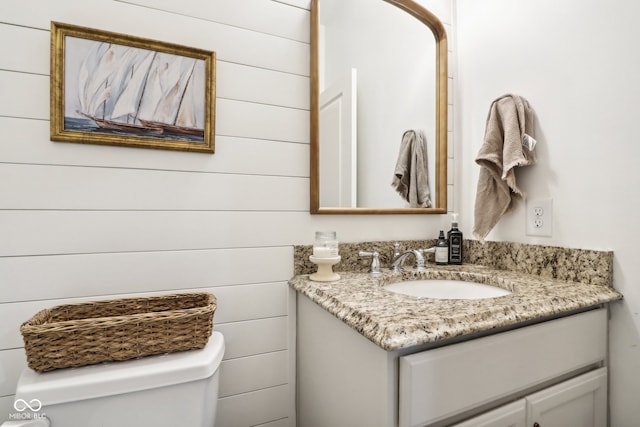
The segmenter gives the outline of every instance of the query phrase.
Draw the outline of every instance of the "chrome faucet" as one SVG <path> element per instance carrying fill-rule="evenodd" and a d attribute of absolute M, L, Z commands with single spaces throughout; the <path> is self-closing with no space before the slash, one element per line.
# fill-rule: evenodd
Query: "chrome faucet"
<path fill-rule="evenodd" d="M 424 250 L 420 249 L 408 250 L 402 253 L 399 252 L 400 245 L 397 241 L 394 245 L 394 252 L 391 265 L 391 270 L 395 272 L 402 272 L 403 270 L 402 264 L 407 257 L 412 254 L 415 256 L 416 262 L 416 271 L 424 271 L 426 270 L 424 254 Z"/>
<path fill-rule="evenodd" d="M 369 271 L 370 274 L 374 275 L 378 275 L 382 274 L 382 270 L 380 265 L 379 254 L 377 251 L 368 252 L 366 251 L 360 251 L 358 255 L 361 257 L 371 257 L 372 259 L 371 265 Z"/>

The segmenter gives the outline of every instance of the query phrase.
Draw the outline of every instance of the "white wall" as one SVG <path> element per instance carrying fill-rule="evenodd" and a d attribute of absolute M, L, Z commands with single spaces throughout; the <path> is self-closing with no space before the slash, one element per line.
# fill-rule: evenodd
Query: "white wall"
<path fill-rule="evenodd" d="M 640 233 L 640 226 L 635 217 L 640 205 L 636 196 L 640 179 L 637 160 L 640 156 L 640 147 L 637 143 L 640 57 L 637 41 L 640 37 L 636 19 L 640 14 L 640 4 L 632 0 L 616 0 L 609 2 L 570 0 L 559 2 L 551 0 L 456 0 L 458 69 L 456 76 L 455 119 L 456 139 L 461 141 L 461 152 L 456 154 L 456 190 L 459 195 L 463 229 L 471 230 L 478 170 L 474 160 L 482 142 L 487 113 L 492 100 L 505 93 L 515 93 L 528 98 L 537 114 L 538 164 L 519 172 L 518 181 L 530 198 L 552 197 L 554 205 L 552 238 L 536 238 L 525 235 L 525 212 L 522 206 L 501 220 L 488 239 L 598 249 L 614 250 L 614 286 L 625 295 L 625 301 L 613 305 L 611 324 L 611 426 L 616 427 L 638 426 L 640 385 L 640 288 L 637 283 L 640 271 L 637 255 L 637 237 Z"/>
<path fill-rule="evenodd" d="M 227 350 L 221 370 L 220 424 L 224 427 L 258 425 L 274 427 L 294 425 L 293 373 L 295 309 L 286 283 L 293 273 L 293 244 L 311 244 L 314 230 L 335 229 L 343 242 L 435 238 L 448 221 L 444 216 L 309 216 L 309 0 L 144 0 L 126 1 L 104 0 L 4 0 L 0 6 L 0 202 L 0 420 L 5 419 L 12 406 L 17 377 L 25 362 L 18 326 L 40 309 L 64 302 L 128 295 L 204 289 L 217 294 L 219 301 L 215 327 L 226 335 Z M 52 20 L 213 50 L 217 52 L 216 154 L 207 154 L 50 142 L 49 135 L 49 27 Z M 451 23 L 447 0 L 426 1 L 438 8 L 445 23 Z"/>

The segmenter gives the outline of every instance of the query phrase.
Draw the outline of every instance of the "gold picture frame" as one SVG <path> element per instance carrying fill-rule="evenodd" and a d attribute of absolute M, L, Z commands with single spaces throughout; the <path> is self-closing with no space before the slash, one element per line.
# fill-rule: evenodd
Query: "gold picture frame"
<path fill-rule="evenodd" d="M 51 21 L 51 87 L 50 99 L 51 115 L 50 138 L 54 141 L 214 153 L 215 143 L 215 52 L 127 35 Z"/>

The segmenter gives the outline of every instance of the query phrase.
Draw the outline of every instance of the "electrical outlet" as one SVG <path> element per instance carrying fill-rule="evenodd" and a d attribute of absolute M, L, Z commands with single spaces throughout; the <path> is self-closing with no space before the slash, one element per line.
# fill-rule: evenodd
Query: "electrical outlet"
<path fill-rule="evenodd" d="M 527 200 L 526 207 L 526 235 L 536 236 L 551 237 L 552 235 L 552 210 L 553 202 L 551 198 L 546 199 Z"/>

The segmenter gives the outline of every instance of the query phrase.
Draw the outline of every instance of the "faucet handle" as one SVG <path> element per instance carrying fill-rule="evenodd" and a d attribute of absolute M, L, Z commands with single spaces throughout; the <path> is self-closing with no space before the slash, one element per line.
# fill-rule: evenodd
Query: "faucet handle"
<path fill-rule="evenodd" d="M 423 249 L 421 248 L 416 250 L 422 255 L 421 259 L 420 260 L 417 256 L 416 265 L 416 270 L 419 271 L 423 271 L 427 270 L 426 263 L 425 255 L 428 253 L 435 253 L 436 248 L 434 245 L 434 247 Z"/>
<path fill-rule="evenodd" d="M 359 257 L 371 257 L 372 259 L 371 265 L 370 268 L 369 273 L 376 275 L 382 274 L 382 271 L 380 266 L 379 253 L 376 251 L 369 252 L 365 251 L 360 251 L 358 254 Z"/>
<path fill-rule="evenodd" d="M 420 249 L 416 249 L 417 254 L 416 255 L 416 268 L 415 266 L 416 271 L 426 271 L 425 252 L 429 251 L 430 250 L 426 249 L 418 248 Z"/>
<path fill-rule="evenodd" d="M 394 258 L 400 255 L 400 243 L 396 241 L 393 246 L 394 246 L 394 252 L 393 254 Z"/>

